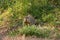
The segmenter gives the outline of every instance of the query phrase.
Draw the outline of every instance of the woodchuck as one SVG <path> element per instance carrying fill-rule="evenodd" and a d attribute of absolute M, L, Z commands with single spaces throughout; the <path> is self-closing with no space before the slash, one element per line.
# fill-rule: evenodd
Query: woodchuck
<path fill-rule="evenodd" d="M 35 25 L 36 22 L 34 17 L 33 16 L 29 14 L 30 15 L 25 16 L 23 20 L 23 25 Z"/>

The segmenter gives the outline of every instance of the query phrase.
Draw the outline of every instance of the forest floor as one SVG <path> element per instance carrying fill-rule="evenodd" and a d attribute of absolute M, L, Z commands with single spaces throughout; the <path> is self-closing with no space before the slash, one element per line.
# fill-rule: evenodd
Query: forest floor
<path fill-rule="evenodd" d="M 47 38 L 42 38 L 30 37 L 25 37 L 24 35 L 22 36 L 18 35 L 13 37 L 6 35 L 8 33 L 6 31 L 9 29 L 5 28 L 0 28 L 0 40 L 60 40 L 60 39 L 53 39 L 55 38 L 51 39 Z"/>

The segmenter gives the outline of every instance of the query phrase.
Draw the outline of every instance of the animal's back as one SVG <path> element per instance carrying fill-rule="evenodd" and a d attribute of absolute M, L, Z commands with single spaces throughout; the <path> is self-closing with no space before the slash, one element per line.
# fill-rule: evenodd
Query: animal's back
<path fill-rule="evenodd" d="M 28 24 L 32 25 L 35 24 L 35 20 L 33 16 L 29 15 L 24 18 L 24 23 L 28 25 Z"/>

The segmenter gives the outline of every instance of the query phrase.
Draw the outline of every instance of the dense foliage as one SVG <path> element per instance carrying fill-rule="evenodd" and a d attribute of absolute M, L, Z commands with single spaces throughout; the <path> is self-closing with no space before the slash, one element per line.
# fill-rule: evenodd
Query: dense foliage
<path fill-rule="evenodd" d="M 47 37 L 54 38 L 52 37 L 60 38 L 60 31 L 59 26 L 60 28 L 60 0 L 0 0 L 0 27 L 8 27 L 9 31 L 8 29 L 9 33 L 8 34 L 13 36 L 19 34 L 23 34 L 21 35 L 25 34 L 26 36 L 30 36 L 28 35 L 32 36 L 43 37 L 43 38 Z M 22 27 L 23 25 L 23 18 L 29 14 L 31 14 L 37 21 L 38 22 L 40 23 L 38 24 L 43 24 L 44 26 L 44 27 L 37 27 L 40 25 L 35 26 L 37 25 L 30 26 L 26 26 Z M 55 26 L 58 25 L 59 27 L 57 28 L 49 27 L 51 26 Z M 49 26 L 45 27 L 47 24 Z M 16 30 L 14 30 L 15 28 Z M 17 28 L 18 28 L 19 29 L 17 29 Z"/>
<path fill-rule="evenodd" d="M 56 24 L 54 25 L 59 24 L 60 24 L 60 0 L 0 0 L 0 27 L 1 25 L 5 26 L 7 22 L 8 24 L 8 26 L 17 26 L 22 24 L 22 19 L 25 15 L 30 14 L 34 16 L 35 18 L 36 16 L 36 19 L 40 22 L 52 24 Z"/>

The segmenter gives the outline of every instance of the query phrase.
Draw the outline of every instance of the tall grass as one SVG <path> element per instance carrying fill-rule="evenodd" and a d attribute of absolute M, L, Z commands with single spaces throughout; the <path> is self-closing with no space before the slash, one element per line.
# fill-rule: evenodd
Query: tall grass
<path fill-rule="evenodd" d="M 26 26 L 21 28 L 16 31 L 9 32 L 10 35 L 14 35 L 19 34 L 23 35 L 24 34 L 27 36 L 31 36 L 44 37 L 48 37 L 50 33 L 50 30 L 46 29 L 39 28 L 35 26 L 31 25 L 33 26 Z"/>

